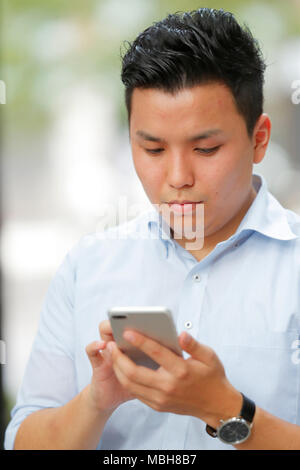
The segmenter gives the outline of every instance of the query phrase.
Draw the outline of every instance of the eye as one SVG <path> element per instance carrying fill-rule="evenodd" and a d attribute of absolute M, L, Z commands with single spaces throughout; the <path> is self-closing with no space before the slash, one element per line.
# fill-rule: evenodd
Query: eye
<path fill-rule="evenodd" d="M 162 151 L 164 150 L 162 149 L 145 149 L 145 151 L 151 154 L 158 154 Z"/>
<path fill-rule="evenodd" d="M 205 154 L 209 154 L 214 152 L 220 148 L 221 147 L 220 145 L 212 148 L 197 148 L 193 150 L 195 150 L 200 153 Z"/>
<path fill-rule="evenodd" d="M 206 154 L 204 155 L 210 154 L 218 150 L 221 146 L 221 145 L 210 148 L 197 148 L 193 149 L 195 150 L 199 153 Z M 161 153 L 164 149 L 160 148 L 156 149 L 145 149 L 146 152 L 152 154 L 157 154 Z"/>

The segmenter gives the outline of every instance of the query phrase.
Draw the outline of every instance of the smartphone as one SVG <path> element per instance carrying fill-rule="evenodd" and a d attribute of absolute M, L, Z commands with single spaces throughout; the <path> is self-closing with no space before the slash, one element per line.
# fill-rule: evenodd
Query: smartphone
<path fill-rule="evenodd" d="M 138 365 L 142 365 L 154 370 L 158 369 L 160 365 L 138 348 L 137 348 L 123 338 L 123 333 L 125 329 L 133 329 L 156 341 L 170 349 L 175 353 L 182 357 L 182 351 L 179 345 L 177 331 L 170 310 L 165 307 L 159 306 L 129 306 L 127 307 L 114 307 L 108 310 L 108 315 L 111 325 L 114 338 L 119 348 L 123 352 Z"/>

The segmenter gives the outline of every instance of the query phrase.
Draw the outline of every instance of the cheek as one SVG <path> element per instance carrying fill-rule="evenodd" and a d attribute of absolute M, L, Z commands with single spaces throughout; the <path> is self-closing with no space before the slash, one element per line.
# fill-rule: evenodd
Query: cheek
<path fill-rule="evenodd" d="M 203 168 L 202 174 L 198 177 L 203 181 L 203 175 L 205 180 L 205 184 L 207 191 L 207 197 L 218 206 L 220 205 L 223 207 L 225 202 L 229 203 L 231 200 L 235 200 L 236 198 L 235 194 L 241 190 L 241 188 L 245 186 L 245 176 L 249 171 L 249 166 L 247 162 L 247 155 L 243 158 L 241 158 L 241 153 L 236 149 L 229 149 L 218 158 L 205 167 L 205 172 Z"/>
<path fill-rule="evenodd" d="M 159 190 L 162 185 L 163 178 L 163 174 L 162 170 L 157 163 L 151 161 L 151 158 L 145 156 L 140 153 L 136 153 L 133 157 L 133 160 L 136 172 L 145 190 L 148 195 L 154 194 Z"/>
<path fill-rule="evenodd" d="M 147 184 L 147 177 L 149 174 L 149 170 L 148 165 L 140 151 L 136 151 L 134 152 L 133 153 L 133 162 L 136 173 L 138 177 L 143 185 Z"/>
<path fill-rule="evenodd" d="M 143 169 L 143 173 L 140 178 L 144 188 L 148 195 L 155 196 L 159 193 L 162 186 L 162 184 L 159 175 L 155 172 L 150 172 L 152 171 L 145 172 Z"/>

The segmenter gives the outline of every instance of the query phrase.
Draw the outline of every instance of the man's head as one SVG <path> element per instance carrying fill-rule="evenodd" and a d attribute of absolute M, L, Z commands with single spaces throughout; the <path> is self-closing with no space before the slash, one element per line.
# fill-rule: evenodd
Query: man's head
<path fill-rule="evenodd" d="M 201 8 L 196 11 L 170 14 L 164 19 L 145 29 L 132 43 L 123 58 L 121 78 L 125 86 L 125 100 L 130 122 L 132 105 L 131 101 L 133 90 L 140 87 L 145 88 L 155 88 L 170 93 L 175 93 L 181 89 L 213 81 L 224 82 L 232 92 L 238 110 L 245 120 L 249 136 L 251 136 L 255 123 L 263 111 L 263 89 L 265 65 L 258 44 L 247 27 L 242 28 L 235 19 L 232 13 L 221 10 Z"/>
<path fill-rule="evenodd" d="M 269 139 L 270 129 L 270 119 L 263 113 L 263 77 L 265 68 L 258 45 L 247 28 L 241 29 L 232 14 L 224 11 L 202 8 L 196 11 L 170 15 L 147 29 L 136 38 L 123 58 L 122 79 L 125 86 L 125 94 L 134 164 L 138 175 L 151 202 L 157 204 L 174 200 L 205 201 L 205 232 L 207 236 L 218 231 L 237 215 L 249 200 L 251 189 L 252 164 L 262 160 Z M 199 139 L 190 139 L 200 135 Z"/>

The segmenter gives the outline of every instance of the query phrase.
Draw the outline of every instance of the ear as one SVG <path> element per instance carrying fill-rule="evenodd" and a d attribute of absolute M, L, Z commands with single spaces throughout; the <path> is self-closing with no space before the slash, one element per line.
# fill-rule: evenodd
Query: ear
<path fill-rule="evenodd" d="M 264 112 L 258 119 L 254 129 L 252 138 L 254 154 L 253 157 L 253 163 L 258 164 L 263 160 L 270 139 L 271 131 L 271 122 L 269 116 Z"/>

